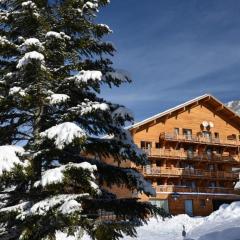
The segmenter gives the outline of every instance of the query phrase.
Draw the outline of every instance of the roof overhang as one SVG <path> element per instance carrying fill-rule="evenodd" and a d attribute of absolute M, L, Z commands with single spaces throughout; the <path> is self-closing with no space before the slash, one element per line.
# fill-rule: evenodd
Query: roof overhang
<path fill-rule="evenodd" d="M 203 95 L 188 101 L 175 107 L 169 109 L 163 112 L 157 114 L 142 121 L 136 123 L 128 127 L 128 130 L 132 130 L 140 127 L 146 124 L 148 124 L 152 122 L 154 123 L 159 119 L 168 117 L 175 113 L 184 111 L 188 108 L 190 107 L 194 107 L 197 105 L 203 105 L 213 112 L 217 115 L 221 116 L 223 118 L 239 130 L 240 130 L 240 116 L 235 112 L 225 105 L 219 100 L 217 98 L 210 94 L 205 94 Z"/>

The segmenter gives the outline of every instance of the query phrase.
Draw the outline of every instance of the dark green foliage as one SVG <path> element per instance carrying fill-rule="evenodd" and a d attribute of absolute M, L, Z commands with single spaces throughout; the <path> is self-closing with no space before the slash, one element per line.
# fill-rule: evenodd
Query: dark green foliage
<path fill-rule="evenodd" d="M 120 105 L 108 102 L 99 96 L 102 85 L 113 86 L 119 86 L 123 83 L 131 82 L 128 76 L 118 72 L 113 67 L 110 59 L 114 54 L 115 50 L 112 44 L 102 41 L 103 37 L 112 31 L 105 25 L 96 23 L 96 16 L 99 10 L 109 4 L 108 0 L 62 0 L 58 1 L 36 0 L 32 1 L 16 0 L 1 0 L 0 5 L 0 53 L 0 145 L 20 145 L 24 147 L 25 153 L 18 157 L 25 163 L 16 166 L 10 171 L 5 171 L 0 177 L 0 198 L 2 202 L 0 206 L 0 237 L 26 240 L 55 239 L 55 234 L 57 230 L 72 234 L 85 231 L 94 239 L 103 240 L 113 240 L 121 238 L 125 234 L 135 237 L 136 227 L 146 222 L 149 216 L 164 215 L 162 211 L 147 203 L 139 202 L 135 199 L 116 199 L 116 196 L 103 189 L 103 183 L 109 187 L 115 184 L 119 186 L 124 185 L 133 191 L 144 192 L 149 195 L 153 193 L 140 174 L 135 169 L 125 169 L 120 166 L 121 162 L 128 160 L 138 165 L 143 165 L 147 163 L 146 156 L 140 152 L 133 143 L 128 133 L 124 128 L 125 123 L 133 120 L 132 116 Z M 83 135 L 66 142 L 60 148 L 56 141 L 57 136 L 51 137 L 43 135 L 48 129 L 69 122 L 82 131 Z M 62 180 L 45 184 L 41 182 L 45 174 L 53 168 L 59 170 L 58 174 L 63 174 Z M 78 204 L 78 209 L 65 213 L 60 209 L 65 203 Z M 86 168 L 70 165 L 83 163 L 92 164 L 97 167 L 95 171 Z M 100 161 L 111 156 L 119 167 L 109 165 Z M 57 94 L 64 95 L 65 100 L 54 102 L 52 97 Z M 114 216 L 111 220 L 105 219 L 101 212 L 110 212 Z M 100 184 L 100 189 L 96 188 L 95 183 Z M 72 200 L 67 198 L 73 196 Z"/>

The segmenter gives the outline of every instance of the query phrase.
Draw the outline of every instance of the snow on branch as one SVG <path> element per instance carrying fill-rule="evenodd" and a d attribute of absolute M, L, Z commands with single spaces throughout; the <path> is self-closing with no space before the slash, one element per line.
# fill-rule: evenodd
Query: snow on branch
<path fill-rule="evenodd" d="M 23 8 L 30 7 L 32 9 L 36 9 L 37 8 L 36 4 L 31 1 L 24 1 L 23 3 L 22 1 L 22 6 Z"/>
<path fill-rule="evenodd" d="M 118 70 L 114 72 L 112 71 L 113 72 L 108 72 L 105 74 L 105 78 L 110 78 L 114 80 L 118 80 L 122 82 L 127 82 L 131 81 L 131 78 L 129 74 L 128 73 L 121 70 Z"/>
<path fill-rule="evenodd" d="M 48 39 L 55 39 L 64 40 L 62 39 L 70 40 L 71 38 L 71 37 L 67 35 L 63 32 L 58 33 L 60 32 L 50 31 L 46 33 L 45 37 Z"/>
<path fill-rule="evenodd" d="M 69 111 L 77 114 L 82 116 L 86 114 L 91 113 L 98 110 L 103 111 L 105 111 L 109 110 L 109 105 L 105 103 L 95 102 L 93 102 L 88 99 L 84 99 L 85 102 L 82 102 L 82 104 L 79 104 L 75 107 L 70 108 Z"/>
<path fill-rule="evenodd" d="M 0 146 L 0 176 L 5 172 L 9 172 L 13 170 L 13 168 L 17 165 L 23 165 L 24 163 L 20 160 L 18 156 L 20 156 L 24 154 L 24 150 L 22 147 L 11 145 L 6 145 L 4 146 Z"/>
<path fill-rule="evenodd" d="M 33 62 L 34 61 L 38 61 L 42 64 L 44 64 L 44 58 L 43 54 L 40 53 L 36 51 L 32 51 L 32 52 L 25 53 L 25 55 L 18 61 L 17 68 L 22 68 L 26 66 L 24 65 L 28 65 L 28 64 Z"/>
<path fill-rule="evenodd" d="M 9 93 L 9 95 L 13 95 L 14 96 L 16 94 L 18 94 L 23 97 L 26 96 L 26 92 L 20 87 L 15 87 L 17 86 L 10 88 Z"/>
<path fill-rule="evenodd" d="M 96 1 L 92 2 L 93 1 L 88 1 L 83 5 L 83 9 L 86 9 L 97 10 L 99 6 L 97 2 Z"/>
<path fill-rule="evenodd" d="M 19 48 L 21 52 L 25 52 L 34 47 L 35 49 L 36 47 L 36 50 L 42 51 L 44 48 L 42 44 L 39 40 L 40 39 L 34 38 L 29 38 L 25 40 L 24 43 L 19 46 Z"/>
<path fill-rule="evenodd" d="M 63 149 L 64 147 L 65 146 L 70 144 L 77 138 L 85 138 L 86 136 L 86 132 L 81 128 L 74 123 L 70 122 L 66 122 L 52 127 L 48 129 L 40 134 L 40 137 L 45 138 L 52 139 L 50 140 L 55 140 L 55 144 L 58 149 Z"/>
<path fill-rule="evenodd" d="M 104 29 L 105 29 L 106 32 L 111 33 L 113 32 L 108 25 L 104 24 L 98 24 L 96 25 Z"/>
<path fill-rule="evenodd" d="M 56 184 L 63 182 L 64 176 L 64 172 L 72 168 L 76 168 L 78 169 L 80 168 L 85 169 L 90 171 L 92 180 L 93 179 L 95 179 L 93 172 L 97 170 L 97 169 L 96 165 L 91 165 L 91 164 L 87 162 L 84 162 L 80 163 L 69 163 L 65 165 L 51 169 L 48 170 L 43 173 L 42 176 L 41 180 L 34 183 L 34 187 L 43 186 L 41 187 L 46 187 L 47 185 Z M 93 188 L 97 189 L 99 187 L 96 185 L 94 185 L 95 183 L 91 181 L 90 183 Z"/>
<path fill-rule="evenodd" d="M 68 95 L 64 94 L 54 94 L 53 92 L 53 94 L 46 98 L 49 102 L 51 105 L 55 105 L 61 103 L 63 103 L 70 99 L 70 97 Z"/>
<path fill-rule="evenodd" d="M 124 107 L 118 107 L 117 109 L 112 112 L 113 119 L 114 118 L 119 118 L 119 117 L 124 119 L 129 118 L 133 118 L 133 113 L 128 109 Z"/>
<path fill-rule="evenodd" d="M 4 47 L 5 46 L 9 45 L 13 45 L 10 41 L 9 42 L 5 36 L 0 36 L 0 46 Z"/>
<path fill-rule="evenodd" d="M 77 74 L 71 77 L 67 78 L 67 80 L 71 80 L 75 81 L 76 84 L 87 83 L 90 81 L 93 81 L 98 82 L 102 80 L 102 73 L 100 71 L 90 70 L 83 70 L 81 71 Z"/>

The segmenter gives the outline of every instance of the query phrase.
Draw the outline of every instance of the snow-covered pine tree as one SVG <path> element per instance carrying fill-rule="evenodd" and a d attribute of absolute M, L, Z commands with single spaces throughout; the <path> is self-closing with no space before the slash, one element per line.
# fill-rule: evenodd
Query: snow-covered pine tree
<path fill-rule="evenodd" d="M 78 231 L 85 231 L 94 239 L 120 239 L 123 233 L 134 236 L 136 225 L 145 222 L 148 214 L 160 214 L 159 210 L 147 203 L 141 203 L 134 199 L 119 199 L 102 188 L 103 183 L 109 186 L 113 184 L 125 185 L 130 189 L 155 194 L 150 185 L 137 171 L 109 165 L 100 160 L 111 155 L 118 164 L 127 159 L 139 165 L 146 165 L 146 156 L 134 145 L 128 132 L 123 128 L 126 121 L 133 121 L 132 115 L 122 106 L 108 102 L 99 97 L 101 85 L 118 86 L 131 80 L 122 73 L 115 71 L 109 58 L 115 50 L 112 44 L 102 41 L 102 37 L 112 32 L 107 25 L 95 23 L 96 15 L 100 8 L 108 4 L 110 0 L 62 0 L 58 1 L 38 0 L 1 0 L 0 5 L 1 32 L 0 43 L 1 54 L 0 61 L 0 179 L 1 202 L 0 207 L 0 238 L 28 240 L 33 239 L 55 239 L 56 230 L 72 234 Z M 113 212 L 117 218 L 113 221 L 106 221 L 98 215 L 100 211 Z"/>

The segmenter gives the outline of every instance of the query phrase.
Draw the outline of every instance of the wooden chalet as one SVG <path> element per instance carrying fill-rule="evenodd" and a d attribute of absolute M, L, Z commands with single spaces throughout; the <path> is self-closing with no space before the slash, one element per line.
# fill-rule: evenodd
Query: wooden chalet
<path fill-rule="evenodd" d="M 142 200 L 147 200 L 160 207 L 162 207 L 168 212 L 174 215 L 179 214 L 186 213 L 192 216 L 204 216 L 219 208 L 221 204 L 230 202 L 240 200 L 240 197 L 234 189 L 236 182 L 239 181 L 239 174 L 232 170 L 240 168 L 240 116 L 227 107 L 212 95 L 206 94 L 132 125 L 129 129 L 136 144 L 145 151 L 149 158 L 150 164 L 143 168 L 138 168 L 144 175 L 147 180 L 151 181 L 152 185 L 156 190 L 156 196 L 148 198 L 146 195 L 133 194 L 126 190 L 113 187 L 113 191 L 120 197 L 138 196 Z"/>

